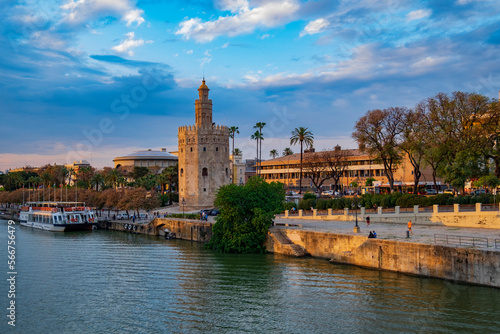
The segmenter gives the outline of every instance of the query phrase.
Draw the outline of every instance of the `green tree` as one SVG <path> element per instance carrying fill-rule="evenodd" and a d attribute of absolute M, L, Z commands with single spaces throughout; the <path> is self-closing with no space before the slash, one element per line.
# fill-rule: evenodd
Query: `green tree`
<path fill-rule="evenodd" d="M 166 183 L 168 187 L 169 206 L 170 205 L 172 205 L 175 192 L 175 189 L 178 184 L 178 165 L 176 164 L 177 165 L 166 167 L 162 172 L 162 173 L 165 177 Z"/>
<path fill-rule="evenodd" d="M 239 134 L 239 127 L 233 126 L 232 125 L 229 129 L 229 135 L 231 139 L 232 137 L 233 151 L 232 149 L 233 155 L 235 155 L 235 151 L 234 142 L 235 134 Z"/>
<path fill-rule="evenodd" d="M 141 178 L 144 177 L 149 174 L 149 169 L 146 167 L 134 166 L 131 176 L 136 181 Z"/>
<path fill-rule="evenodd" d="M 262 152 L 262 142 L 264 139 L 262 132 L 262 130 L 266 125 L 266 123 L 264 122 L 257 122 L 255 126 L 252 128 L 260 130 L 259 131 L 260 136 L 258 140 L 259 149 L 259 153 L 258 160 L 259 164 L 257 165 L 261 166 L 261 162 L 262 158 L 261 156 Z M 261 168 L 260 166 L 259 168 Z"/>
<path fill-rule="evenodd" d="M 283 152 L 283 156 L 287 156 L 292 155 L 295 153 L 291 150 L 292 149 L 288 147 L 284 149 Z"/>
<path fill-rule="evenodd" d="M 313 145 L 314 139 L 312 132 L 308 131 L 308 128 L 300 127 L 296 128 L 292 131 L 292 135 L 290 139 L 290 145 L 295 145 L 298 141 L 300 144 L 300 169 L 299 194 L 301 194 L 302 188 L 301 189 L 302 184 L 303 172 L 302 173 L 303 165 L 303 144 L 305 143 L 309 147 Z"/>
<path fill-rule="evenodd" d="M 253 177 L 243 186 L 238 186 L 234 184 L 225 185 L 218 190 L 216 197 L 215 205 L 220 209 L 220 214 L 217 218 L 216 222 L 213 226 L 211 241 L 207 245 L 207 247 L 214 250 L 229 253 L 260 253 L 265 252 L 264 244 L 268 230 L 272 223 L 275 214 L 281 212 L 285 197 L 285 193 L 283 188 L 283 184 L 274 182 L 269 183 L 258 177 Z"/>
<path fill-rule="evenodd" d="M 270 155 L 273 159 L 277 157 L 278 155 L 279 157 L 279 153 L 276 149 L 272 149 L 270 152 Z"/>
<path fill-rule="evenodd" d="M 95 173 L 92 177 L 90 181 L 93 188 L 95 188 L 96 191 L 99 191 L 99 188 L 103 186 L 104 182 L 104 176 L 100 173 Z"/>
<path fill-rule="evenodd" d="M 259 162 L 258 164 L 259 158 L 259 140 L 263 140 L 262 136 L 259 131 L 256 131 L 255 133 L 251 135 L 251 139 L 254 140 L 256 140 L 257 144 L 256 153 L 256 172 L 258 175 L 259 171 Z"/>

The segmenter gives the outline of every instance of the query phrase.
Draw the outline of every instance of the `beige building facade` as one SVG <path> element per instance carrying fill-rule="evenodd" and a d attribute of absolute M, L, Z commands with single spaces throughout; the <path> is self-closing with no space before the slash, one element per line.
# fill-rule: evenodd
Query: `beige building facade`
<path fill-rule="evenodd" d="M 209 98 L 209 90 L 203 78 L 202 85 L 198 88 L 199 98 L 195 102 L 195 125 L 183 126 L 178 128 L 178 152 L 179 174 L 179 204 L 182 209 L 189 211 L 213 207 L 217 188 L 230 183 L 229 134 L 228 126 L 217 125 L 212 122 L 212 102 Z"/>
<path fill-rule="evenodd" d="M 384 172 L 384 167 L 382 162 L 372 158 L 367 154 L 357 149 L 342 150 L 346 153 L 347 165 L 343 171 L 338 184 L 338 189 L 334 189 L 334 183 L 332 179 L 329 179 L 324 182 L 322 188 L 324 190 L 354 191 L 360 193 L 367 191 L 379 193 L 388 192 L 389 188 L 388 180 Z M 288 190 L 298 191 L 299 187 L 300 165 L 300 152 L 289 156 L 284 156 L 266 161 L 262 161 L 262 170 L 259 171 L 260 175 L 268 182 L 276 181 L 283 183 Z M 404 192 L 409 192 L 414 184 L 413 167 L 407 155 L 404 155 L 394 172 L 394 189 Z M 430 188 L 434 186 L 431 168 L 421 168 L 421 176 L 419 181 L 419 185 L 422 189 L 426 188 Z M 302 192 L 315 189 L 307 175 L 307 169 L 304 165 L 310 155 L 316 154 L 320 152 L 303 153 L 303 167 Z M 374 179 L 372 187 L 367 187 L 366 182 L 369 178 Z M 438 186 L 443 187 L 444 185 L 440 179 L 437 179 Z M 338 145 L 336 149 L 341 150 Z"/>

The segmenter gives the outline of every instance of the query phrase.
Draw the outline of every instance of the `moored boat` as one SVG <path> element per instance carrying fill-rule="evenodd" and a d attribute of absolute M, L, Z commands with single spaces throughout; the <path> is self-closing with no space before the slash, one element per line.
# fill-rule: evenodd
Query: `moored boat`
<path fill-rule="evenodd" d="M 51 231 L 65 231 L 88 230 L 92 229 L 97 223 L 96 215 L 92 208 L 85 206 L 85 202 L 29 202 L 21 208 L 19 219 L 21 225 Z"/>

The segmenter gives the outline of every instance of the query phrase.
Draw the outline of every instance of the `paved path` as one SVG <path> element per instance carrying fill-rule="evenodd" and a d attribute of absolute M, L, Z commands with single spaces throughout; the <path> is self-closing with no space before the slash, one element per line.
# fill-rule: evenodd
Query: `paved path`
<path fill-rule="evenodd" d="M 500 251 L 500 230 L 496 229 L 471 228 L 467 228 L 440 226 L 433 226 L 413 224 L 412 228 L 413 232 L 410 238 L 406 238 L 406 233 L 407 229 L 406 224 L 392 223 L 371 223 L 368 227 L 364 221 L 359 221 L 358 224 L 361 230 L 359 234 L 354 233 L 353 229 L 356 222 L 336 221 L 328 221 L 285 218 L 278 217 L 274 220 L 276 224 L 294 224 L 303 226 L 301 227 L 290 227 L 304 230 L 354 235 L 363 235 L 368 236 L 369 232 L 375 230 L 379 239 L 396 240 L 400 241 L 435 244 L 434 234 L 441 234 L 457 236 L 466 236 L 488 238 L 489 250 L 495 250 L 495 239 L 498 239 L 496 251 Z M 450 242 L 450 245 L 458 245 L 458 242 Z M 446 245 L 446 243 L 439 242 L 438 244 Z M 478 246 L 474 248 L 487 248 Z"/>

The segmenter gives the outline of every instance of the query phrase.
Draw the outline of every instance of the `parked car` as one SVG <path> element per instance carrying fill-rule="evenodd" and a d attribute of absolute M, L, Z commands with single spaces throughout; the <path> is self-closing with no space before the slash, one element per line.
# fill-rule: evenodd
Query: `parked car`
<path fill-rule="evenodd" d="M 436 195 L 437 193 L 435 189 L 427 189 L 427 195 Z"/>
<path fill-rule="evenodd" d="M 454 190 L 452 189 L 446 189 L 442 192 L 445 194 L 454 194 Z"/>
<path fill-rule="evenodd" d="M 116 219 L 121 220 L 128 219 L 127 215 L 119 213 L 119 214 L 116 215 Z"/>
<path fill-rule="evenodd" d="M 324 191 L 320 194 L 323 196 L 333 196 L 334 192 L 333 190 L 327 190 L 325 191 Z"/>
<path fill-rule="evenodd" d="M 212 216 L 216 216 L 221 213 L 220 212 L 218 209 L 217 209 L 215 209 L 211 211 L 210 214 Z"/>
<path fill-rule="evenodd" d="M 476 196 L 484 194 L 486 194 L 486 190 L 484 189 L 477 189 L 475 192 L 475 194 Z"/>

